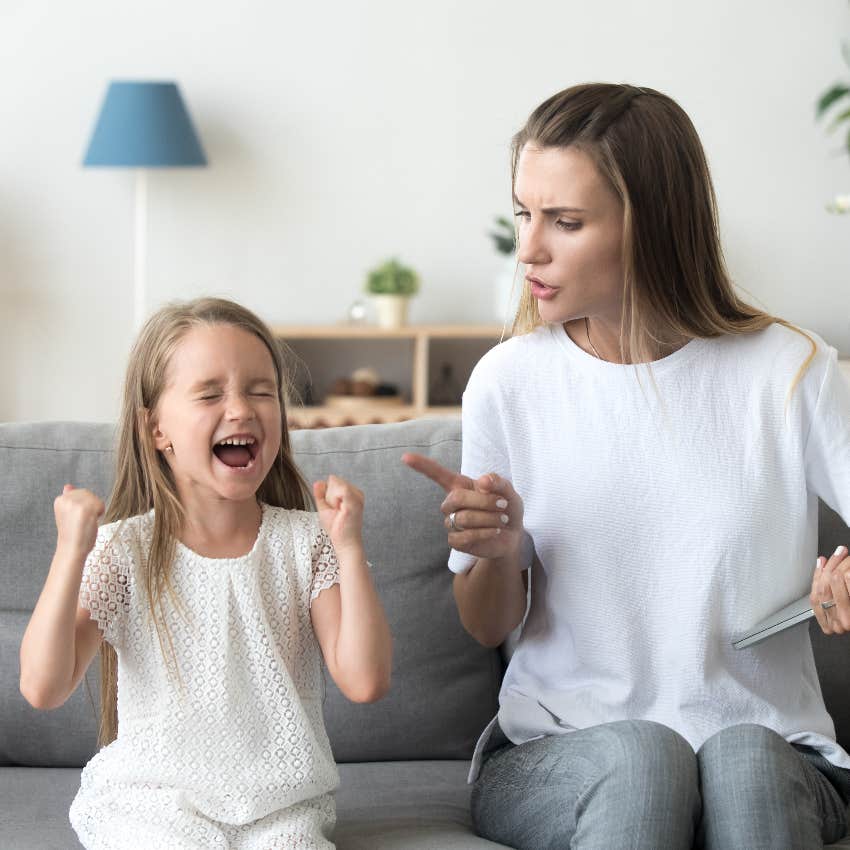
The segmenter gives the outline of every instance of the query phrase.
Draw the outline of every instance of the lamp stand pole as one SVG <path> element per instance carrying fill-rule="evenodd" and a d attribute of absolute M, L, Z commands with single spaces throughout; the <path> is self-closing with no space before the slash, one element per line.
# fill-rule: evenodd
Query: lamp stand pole
<path fill-rule="evenodd" d="M 134 335 L 138 333 L 144 321 L 146 312 L 146 264 L 147 242 L 147 173 L 145 169 L 136 169 L 135 206 L 134 275 Z"/>

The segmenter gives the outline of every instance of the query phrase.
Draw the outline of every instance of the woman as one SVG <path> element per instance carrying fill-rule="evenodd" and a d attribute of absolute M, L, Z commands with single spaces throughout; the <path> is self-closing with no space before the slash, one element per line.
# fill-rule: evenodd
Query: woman
<path fill-rule="evenodd" d="M 420 456 L 405 455 L 405 462 L 442 484 L 457 607 L 466 629 L 483 644 L 497 646 L 522 622 L 524 626 L 501 688 L 499 712 L 480 739 L 471 771 L 473 820 L 480 835 L 519 848 L 811 848 L 846 835 L 850 794 L 850 756 L 835 743 L 834 726 L 823 705 L 807 629 L 789 629 L 755 647 L 736 652 L 730 638 L 810 589 L 818 621 L 827 634 L 850 630 L 850 560 L 844 547 L 815 565 L 818 496 L 850 521 L 850 391 L 838 373 L 835 351 L 818 338 L 742 302 L 732 289 L 719 244 L 715 197 L 702 147 L 690 120 L 674 101 L 655 90 L 594 83 L 566 89 L 540 104 L 513 141 L 513 178 L 520 260 L 528 271 L 512 338 L 481 359 L 464 395 L 462 476 Z"/>

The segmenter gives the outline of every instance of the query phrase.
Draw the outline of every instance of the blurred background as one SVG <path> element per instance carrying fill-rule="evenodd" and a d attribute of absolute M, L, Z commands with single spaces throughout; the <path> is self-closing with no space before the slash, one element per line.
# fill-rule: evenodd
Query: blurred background
<path fill-rule="evenodd" d="M 371 268 L 396 255 L 417 271 L 421 286 L 409 309 L 411 324 L 502 324 L 504 307 L 497 291 L 505 260 L 487 235 L 497 215 L 510 215 L 509 141 L 533 107 L 550 94 L 576 82 L 611 81 L 654 87 L 674 97 L 690 115 L 705 145 L 717 189 L 726 256 L 735 281 L 757 305 L 820 334 L 844 353 L 850 353 L 850 217 L 826 211 L 836 195 L 850 193 L 850 169 L 844 129 L 830 135 L 814 109 L 823 91 L 850 74 L 840 51 L 850 37 L 850 5 L 844 0 L 800 0 L 595 2 L 435 0 L 425 4 L 384 0 L 310 3 L 79 0 L 71 4 L 7 0 L 0 5 L 0 74 L 3 80 L 0 163 L 0 420 L 115 420 L 126 358 L 133 336 L 134 177 L 130 170 L 82 168 L 82 160 L 110 80 L 172 80 L 178 83 L 209 162 L 206 168 L 151 170 L 148 179 L 147 307 L 210 293 L 238 299 L 274 325 L 334 324 L 346 318 Z"/>

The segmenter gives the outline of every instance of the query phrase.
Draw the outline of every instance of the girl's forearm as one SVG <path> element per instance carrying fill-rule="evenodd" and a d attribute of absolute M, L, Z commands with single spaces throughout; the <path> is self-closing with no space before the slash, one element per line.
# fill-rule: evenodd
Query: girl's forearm
<path fill-rule="evenodd" d="M 75 641 L 75 624 L 80 585 L 85 557 L 57 549 L 44 586 L 23 637 L 20 650 L 20 691 L 29 703 L 37 708 L 54 708 L 66 700 L 74 678 L 76 660 Z"/>
<path fill-rule="evenodd" d="M 335 653 L 338 672 L 347 686 L 343 689 L 348 697 L 358 702 L 370 702 L 381 698 L 389 688 L 392 659 L 391 635 L 384 611 L 376 592 L 362 547 L 337 552 L 340 574 L 340 623 Z"/>

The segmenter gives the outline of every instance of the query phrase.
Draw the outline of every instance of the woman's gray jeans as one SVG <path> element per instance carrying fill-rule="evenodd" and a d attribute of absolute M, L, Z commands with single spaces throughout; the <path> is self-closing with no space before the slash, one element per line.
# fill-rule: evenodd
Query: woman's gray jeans
<path fill-rule="evenodd" d="M 682 736 L 665 726 L 650 721 L 620 721 L 513 746 L 497 727 L 472 794 L 472 818 L 480 836 L 523 850 L 629 850 L 690 850 L 695 847 L 713 850 L 813 850 L 847 835 L 850 797 L 850 771 L 835 767 L 811 748 L 788 744 L 782 737 L 767 728 L 752 724 L 735 725 L 712 736 L 696 753 Z"/>

